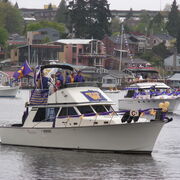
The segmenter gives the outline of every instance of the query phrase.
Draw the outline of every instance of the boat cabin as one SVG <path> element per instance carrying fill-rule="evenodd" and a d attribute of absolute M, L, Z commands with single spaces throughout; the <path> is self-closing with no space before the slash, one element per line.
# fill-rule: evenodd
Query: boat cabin
<path fill-rule="evenodd" d="M 32 90 L 31 96 L 28 104 L 26 104 L 26 110 L 23 117 L 23 127 L 50 127 L 57 127 L 80 126 L 84 126 L 98 124 L 98 125 L 103 124 L 109 123 L 111 119 L 112 113 L 115 120 L 116 113 L 111 106 L 114 104 L 110 98 L 93 83 L 81 82 L 83 83 L 72 83 L 66 84 L 60 89 L 52 93 L 51 93 L 46 89 L 41 89 L 35 88 L 37 89 Z M 53 67 L 54 68 L 60 68 L 69 70 L 73 71 L 72 67 L 59 65 L 60 66 L 54 65 L 51 66 L 47 65 L 41 68 L 41 70 L 47 68 Z"/>
<path fill-rule="evenodd" d="M 171 88 L 164 83 L 160 82 L 143 82 L 141 83 L 136 83 L 129 86 L 129 88 L 127 88 L 127 95 L 126 93 L 125 98 L 131 98 L 135 97 L 134 98 L 138 95 L 151 95 L 153 92 L 157 94 L 155 95 L 162 93 L 160 94 L 167 93 L 171 93 Z"/>

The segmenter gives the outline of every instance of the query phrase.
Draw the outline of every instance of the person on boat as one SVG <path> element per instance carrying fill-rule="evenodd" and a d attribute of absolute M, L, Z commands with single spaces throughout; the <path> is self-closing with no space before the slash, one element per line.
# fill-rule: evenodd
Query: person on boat
<path fill-rule="evenodd" d="M 151 87 L 149 93 L 150 91 L 150 96 L 151 98 L 154 94 L 155 96 L 155 89 L 156 91 L 155 86 L 153 86 Z"/>
<path fill-rule="evenodd" d="M 50 83 L 50 88 L 49 86 L 50 91 L 50 95 L 51 94 L 56 91 L 55 82 L 56 84 L 56 79 L 55 74 L 51 74 Z"/>
<path fill-rule="evenodd" d="M 75 73 L 73 71 L 70 75 L 68 74 L 67 73 L 66 79 L 66 83 L 74 83 L 75 81 Z"/>
<path fill-rule="evenodd" d="M 84 82 L 85 81 L 83 75 L 82 77 L 81 71 L 78 71 L 77 75 L 75 77 L 74 81 L 77 82 Z"/>
<path fill-rule="evenodd" d="M 55 91 L 61 88 L 61 81 L 59 80 L 57 80 L 55 84 Z"/>
<path fill-rule="evenodd" d="M 60 80 L 61 82 L 61 86 L 63 86 L 64 82 L 64 78 L 62 72 L 58 71 L 56 74 L 57 80 Z"/>
<path fill-rule="evenodd" d="M 44 72 L 42 72 L 41 75 L 41 77 L 38 81 L 38 88 L 43 89 L 49 89 L 49 82 L 50 82 L 49 78 L 45 76 Z"/>

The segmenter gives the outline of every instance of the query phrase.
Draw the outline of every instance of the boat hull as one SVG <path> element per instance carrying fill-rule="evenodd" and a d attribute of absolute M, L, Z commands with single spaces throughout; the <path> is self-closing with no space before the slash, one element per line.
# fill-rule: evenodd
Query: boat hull
<path fill-rule="evenodd" d="M 162 127 L 165 122 L 157 121 L 152 122 L 134 123 L 127 124 L 109 125 L 100 126 L 80 127 L 56 128 L 34 128 L 12 127 L 0 127 L 1 139 L 2 144 L 16 145 L 31 146 L 40 147 L 57 148 L 91 150 L 106 151 L 110 151 L 132 153 L 151 153 L 153 149 L 155 142 Z"/>
<path fill-rule="evenodd" d="M 150 108 L 159 108 L 159 104 L 162 102 L 168 101 L 170 104 L 170 106 L 168 108 L 168 112 L 174 112 L 174 111 L 177 107 L 179 103 L 180 99 L 179 98 L 175 99 L 136 99 L 128 98 L 130 99 L 125 98 L 127 99 L 119 99 L 118 102 L 118 106 L 119 110 L 124 110 L 122 109 L 131 110 L 147 109 Z"/>
<path fill-rule="evenodd" d="M 19 87 L 10 87 L 6 86 L 8 87 L 5 86 L 4 87 L 0 87 L 0 97 L 15 97 L 16 96 L 19 89 Z"/>

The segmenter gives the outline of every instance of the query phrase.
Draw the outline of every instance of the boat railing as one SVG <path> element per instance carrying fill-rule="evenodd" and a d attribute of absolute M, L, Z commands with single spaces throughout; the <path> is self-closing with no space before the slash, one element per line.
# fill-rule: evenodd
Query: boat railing
<path fill-rule="evenodd" d="M 149 79 L 151 78 L 145 79 L 141 79 L 141 80 L 137 78 L 138 79 L 131 80 L 133 81 L 128 82 L 129 85 L 137 83 L 151 82 L 161 82 L 165 83 L 167 81 L 164 79 Z"/>
<path fill-rule="evenodd" d="M 134 122 L 134 123 L 138 122 L 139 118 L 148 115 L 150 115 L 150 121 L 156 121 L 158 120 L 168 122 L 172 120 L 172 118 L 169 119 L 166 115 L 167 111 L 164 111 L 163 108 L 154 108 L 156 109 L 149 108 L 149 109 L 133 111 L 134 110 L 129 110 L 113 111 L 98 113 L 90 113 L 79 115 L 73 115 L 54 117 L 48 118 L 36 123 L 33 127 L 34 128 L 40 124 L 42 122 L 51 122 L 53 123 L 53 127 L 55 127 L 55 121 L 56 118 L 61 119 L 64 124 L 64 127 L 68 127 L 69 126 L 68 123 L 69 122 L 72 120 L 76 120 L 77 118 L 76 126 L 82 126 L 82 123 L 86 121 L 86 119 L 90 120 L 92 126 L 101 125 L 109 125 L 114 124 L 113 120 L 115 120 L 117 123 L 117 120 L 122 122 L 120 123 L 130 123 Z M 107 119 L 103 118 L 101 120 L 100 116 L 102 115 L 103 116 L 110 116 L 110 118 L 108 117 Z M 122 117 L 118 119 L 117 117 Z M 113 118 L 116 117 L 115 119 Z"/>
<path fill-rule="evenodd" d="M 76 82 L 74 83 L 69 83 L 65 84 L 62 88 L 66 88 L 77 87 L 85 87 L 89 86 L 98 87 L 98 83 L 96 82 Z"/>
<path fill-rule="evenodd" d="M 131 123 L 132 121 L 137 122 L 139 118 L 144 116 L 147 115 L 155 116 L 156 117 L 152 120 L 164 120 L 166 117 L 166 112 L 163 111 L 162 108 L 158 108 L 154 109 L 150 108 L 149 109 L 133 111 L 129 110 L 113 111 L 104 112 L 100 113 L 90 113 L 79 115 L 75 115 L 61 116 L 57 118 L 62 119 L 66 119 L 66 123 L 65 127 L 67 127 L 68 122 L 77 118 L 80 119 L 79 126 L 81 126 L 82 121 L 86 119 L 90 120 L 92 121 L 92 125 L 98 125 L 99 120 L 102 118 L 99 117 L 102 116 L 110 116 L 110 118 L 108 117 L 108 121 L 107 121 L 104 119 L 103 118 L 104 122 L 108 122 L 105 124 L 109 125 L 113 123 L 112 122 L 114 119 L 114 117 L 116 121 L 117 119 L 117 117 L 121 117 L 119 120 L 123 123 L 128 122 L 126 123 Z"/>

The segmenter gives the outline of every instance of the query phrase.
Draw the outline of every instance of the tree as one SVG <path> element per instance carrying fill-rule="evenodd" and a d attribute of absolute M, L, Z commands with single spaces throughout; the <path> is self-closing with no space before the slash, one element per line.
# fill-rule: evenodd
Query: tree
<path fill-rule="evenodd" d="M 61 0 L 61 2 L 59 6 L 56 14 L 55 19 L 57 22 L 67 24 L 67 19 L 68 19 L 67 15 L 68 11 L 67 13 L 67 8 L 66 1 L 65 0 Z"/>
<path fill-rule="evenodd" d="M 166 4 L 163 10 L 164 11 L 169 11 L 170 13 L 171 9 L 171 5 L 170 4 Z"/>
<path fill-rule="evenodd" d="M 30 31 L 34 31 L 38 30 L 42 28 L 46 28 L 48 27 L 53 28 L 59 31 L 60 35 L 63 35 L 65 32 L 65 28 L 64 24 L 59 23 L 55 22 L 43 21 L 42 21 L 35 23 L 31 23 L 27 25 L 27 29 L 25 30 Z"/>
<path fill-rule="evenodd" d="M 163 42 L 158 45 L 153 47 L 152 49 L 153 53 L 157 55 L 158 56 L 159 56 L 163 59 L 167 57 L 171 54 L 170 52 L 166 47 L 164 42 Z"/>
<path fill-rule="evenodd" d="M 161 14 L 160 12 L 151 20 L 149 28 L 151 30 L 152 34 L 165 33 L 166 31 L 164 18 Z"/>
<path fill-rule="evenodd" d="M 178 8 L 176 1 L 177 0 L 174 0 L 172 6 L 171 5 L 171 10 L 168 16 L 168 20 L 166 28 L 167 28 L 167 30 L 171 36 L 176 37 L 177 37 L 178 32 L 180 28 L 180 18 Z"/>
<path fill-rule="evenodd" d="M 119 18 L 115 17 L 113 19 L 112 17 L 111 24 L 111 29 L 112 33 L 120 32 L 120 26 L 121 22 Z"/>
<path fill-rule="evenodd" d="M 149 34 L 150 30 L 149 32 L 150 28 L 149 28 L 150 26 L 151 18 L 149 14 L 148 15 L 147 11 L 143 11 L 143 12 L 140 17 L 139 20 L 133 19 L 131 18 L 128 20 L 125 21 L 125 27 L 128 33 L 129 32 L 137 32 L 147 34 Z M 129 20 L 134 21 L 134 22 L 131 26 L 131 23 L 129 23 Z M 136 24 L 136 25 L 133 24 L 137 23 Z"/>
<path fill-rule="evenodd" d="M 23 29 L 23 19 L 21 15 L 19 10 L 15 7 L 13 6 L 8 2 L 0 2 L 0 24 L 10 33 L 21 33 Z"/>
<path fill-rule="evenodd" d="M 130 9 L 126 16 L 126 20 L 131 19 L 129 18 L 133 17 L 133 11 L 131 7 Z"/>
<path fill-rule="evenodd" d="M 88 38 L 92 38 L 101 39 L 103 38 L 105 34 L 110 34 L 110 26 L 111 14 L 109 9 L 109 5 L 106 0 L 77 0 L 75 1 L 70 1 L 69 4 L 68 8 L 71 20 L 76 37 Z"/>
<path fill-rule="evenodd" d="M 72 1 L 69 2 L 68 10 L 71 22 L 72 27 L 70 28 L 72 29 L 70 29 L 72 33 L 74 33 L 76 37 L 80 38 L 84 38 L 86 37 L 87 27 L 87 21 L 88 19 L 86 5 L 87 7 L 87 2 L 84 0 L 76 0 L 76 2 Z"/>
<path fill-rule="evenodd" d="M 46 9 L 51 10 L 53 9 L 52 6 L 52 5 L 51 3 L 47 6 L 49 7 Z"/>
<path fill-rule="evenodd" d="M 176 44 L 177 52 L 180 53 L 180 30 L 177 35 L 177 37 Z"/>
<path fill-rule="evenodd" d="M 4 47 L 6 42 L 8 38 L 8 33 L 5 28 L 0 27 L 0 46 Z"/>

